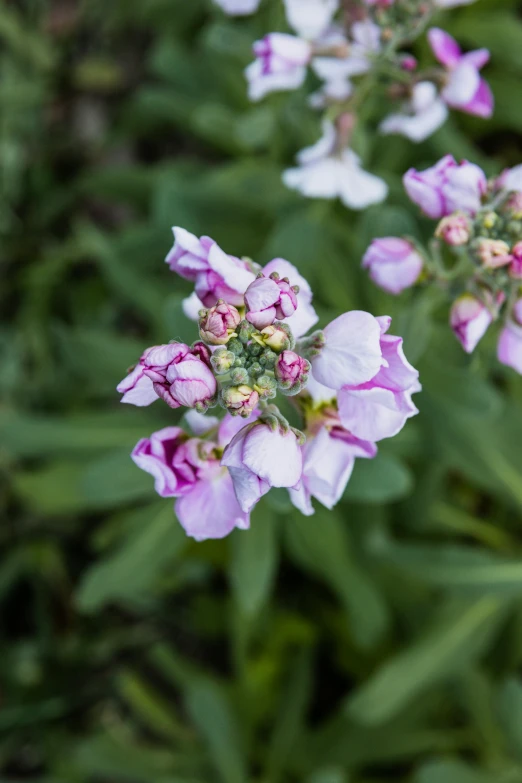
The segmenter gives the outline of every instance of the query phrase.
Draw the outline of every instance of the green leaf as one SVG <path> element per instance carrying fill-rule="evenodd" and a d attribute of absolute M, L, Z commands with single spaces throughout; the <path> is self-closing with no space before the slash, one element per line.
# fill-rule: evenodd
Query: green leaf
<path fill-rule="evenodd" d="M 226 697 L 218 684 L 204 679 L 190 683 L 186 695 L 186 707 L 190 716 L 206 743 L 211 757 L 223 783 L 245 783 L 247 776 L 241 738 L 234 714 Z"/>
<path fill-rule="evenodd" d="M 489 648 L 505 615 L 506 603 L 489 596 L 469 603 L 453 602 L 446 604 L 440 614 L 419 639 L 413 641 L 409 647 L 384 663 L 349 701 L 349 712 L 357 720 L 370 724 L 377 724 L 390 718 L 402 710 L 417 696 L 429 687 L 452 679 L 483 654 Z"/>
<path fill-rule="evenodd" d="M 291 554 L 302 567 L 323 579 L 337 594 L 347 613 L 351 631 L 358 644 L 364 647 L 374 646 L 382 637 L 389 622 L 386 606 L 376 587 L 352 554 L 345 527 L 338 512 L 318 508 L 313 516 L 301 516 L 287 520 L 285 529 Z"/>
<path fill-rule="evenodd" d="M 377 504 L 396 501 L 411 493 L 413 486 L 413 476 L 403 461 L 393 455 L 380 452 L 373 460 L 360 459 L 356 460 L 354 470 L 344 495 L 345 499 L 354 502 L 373 503 Z"/>
<path fill-rule="evenodd" d="M 413 783 L 501 783 L 504 781 L 508 783 L 509 778 L 502 775 L 490 775 L 459 760 L 441 760 L 428 762 L 418 770 L 413 780 Z"/>
<path fill-rule="evenodd" d="M 83 611 L 94 612 L 109 602 L 133 600 L 152 589 L 167 567 L 171 565 L 186 543 L 186 535 L 174 516 L 171 503 L 167 500 L 160 503 L 156 503 L 143 510 L 143 524 L 113 554 L 96 562 L 82 579 L 77 596 L 78 605 Z"/>
<path fill-rule="evenodd" d="M 263 503 L 252 516 L 250 529 L 246 531 L 236 530 L 230 538 L 232 555 L 229 573 L 235 601 L 242 612 L 248 616 L 256 614 L 266 601 L 269 595 L 273 582 L 277 565 L 277 556 L 276 526 L 277 521 Z"/>
<path fill-rule="evenodd" d="M 508 745 L 514 756 L 522 763 L 522 681 L 513 677 L 508 679 L 501 685 L 497 695 L 496 704 L 496 710 L 502 730 L 507 740 Z"/>

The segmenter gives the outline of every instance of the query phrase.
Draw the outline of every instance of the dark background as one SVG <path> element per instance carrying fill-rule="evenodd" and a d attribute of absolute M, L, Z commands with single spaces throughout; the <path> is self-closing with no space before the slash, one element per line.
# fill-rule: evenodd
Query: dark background
<path fill-rule="evenodd" d="M 270 30 L 285 29 L 280 0 L 264 0 L 258 15 L 241 20 L 227 18 L 208 0 L 19 0 L 0 7 L 0 369 L 0 488 L 1 528 L 0 782 L 60 783 L 519 783 L 522 779 L 522 381 L 495 360 L 495 326 L 472 357 L 465 356 L 447 326 L 448 302 L 431 291 L 409 292 L 393 300 L 373 286 L 359 265 L 372 236 L 407 233 L 426 238 L 432 229 L 406 201 L 400 177 L 409 166 L 431 165 L 446 152 L 481 163 L 489 175 L 522 161 L 522 19 L 517 1 L 486 0 L 443 14 L 437 21 L 469 48 L 490 47 L 493 60 L 485 72 L 497 99 L 495 117 L 487 122 L 457 114 L 423 145 L 374 133 L 385 106 L 377 93 L 363 107 L 367 124 L 354 141 L 366 167 L 388 180 L 389 200 L 360 214 L 335 203 L 307 201 L 282 187 L 281 174 L 299 149 L 319 138 L 319 118 L 305 106 L 306 91 L 276 95 L 255 106 L 248 103 L 242 69 L 251 60 L 251 42 Z M 114 387 L 146 346 L 176 338 L 193 341 L 195 328 L 182 317 L 180 302 L 191 288 L 164 265 L 173 223 L 216 239 L 226 251 L 265 262 L 280 255 L 294 263 L 313 285 L 322 323 L 351 307 L 394 316 L 392 333 L 404 335 L 408 357 L 420 369 L 424 390 L 416 399 L 421 411 L 396 438 L 382 443 L 375 461 L 359 461 L 342 505 L 306 519 L 292 509 L 284 492 L 271 492 L 253 515 L 252 531 L 201 545 L 186 539 L 168 501 L 155 497 L 151 477 L 136 469 L 128 454 L 138 439 L 177 420 L 177 414 L 158 403 L 145 410 L 121 405 Z M 431 60 L 422 42 L 415 50 L 422 62 Z"/>

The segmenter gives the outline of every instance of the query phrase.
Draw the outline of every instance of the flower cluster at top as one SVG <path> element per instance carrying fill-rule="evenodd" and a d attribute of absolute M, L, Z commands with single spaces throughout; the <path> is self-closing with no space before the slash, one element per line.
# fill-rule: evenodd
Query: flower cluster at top
<path fill-rule="evenodd" d="M 466 352 L 471 353 L 494 321 L 502 317 L 503 323 L 498 343 L 497 355 L 500 362 L 522 373 L 522 165 L 506 170 L 499 176 L 488 181 L 485 174 L 477 165 L 464 161 L 458 163 L 449 154 L 431 168 L 424 171 L 409 170 L 404 177 L 404 185 L 411 200 L 418 205 L 426 216 L 439 221 L 428 249 L 410 238 L 387 237 L 375 239 L 367 250 L 363 262 L 375 283 L 390 293 L 397 294 L 418 282 L 439 284 L 454 299 L 450 314 L 451 327 Z"/>
<path fill-rule="evenodd" d="M 488 119 L 493 113 L 493 95 L 480 72 L 489 60 L 489 51 L 484 49 L 463 53 L 457 42 L 443 30 L 433 27 L 428 30 L 428 41 L 437 63 L 422 71 L 407 46 L 424 31 L 436 10 L 466 4 L 474 0 L 347 0 L 283 0 L 288 24 L 294 33 L 273 32 L 254 44 L 255 61 L 246 69 L 250 99 L 257 102 L 271 92 L 299 88 L 305 83 L 309 66 L 319 87 L 309 98 L 310 106 L 323 111 L 323 137 L 313 146 L 303 150 L 297 156 L 298 166 L 284 172 L 283 180 L 287 186 L 311 198 L 340 198 L 348 208 L 361 209 L 385 199 L 388 187 L 383 180 L 363 170 L 359 157 L 351 147 L 354 130 L 363 120 L 359 109 L 367 103 L 368 94 L 380 89 L 393 110 L 380 121 L 379 129 L 382 134 L 400 134 L 417 143 L 426 139 L 446 121 L 450 108 Z M 260 4 L 254 0 L 216 0 L 228 14 L 249 14 Z"/>
<path fill-rule="evenodd" d="M 181 228 L 174 228 L 175 243 L 166 260 L 171 270 L 195 284 L 195 293 L 185 302 L 185 313 L 199 321 L 199 338 L 191 345 L 175 342 L 148 348 L 118 387 L 123 402 L 145 407 L 159 398 L 172 408 L 187 408 L 186 427 L 170 426 L 139 442 L 131 455 L 137 465 L 154 476 L 156 490 L 162 497 L 176 497 L 175 511 L 187 534 L 198 540 L 224 537 L 235 528 L 249 528 L 249 514 L 260 498 L 273 487 L 288 488 L 292 502 L 305 514 L 313 514 L 312 497 L 330 509 L 341 499 L 357 457 L 373 458 L 377 451 L 376 442 L 395 435 L 417 411 L 411 397 L 420 388 L 417 371 L 405 360 L 401 338 L 387 334 L 392 320 L 357 310 L 342 314 L 323 329 L 305 335 L 318 321 L 309 284 L 287 260 L 276 258 L 262 269 L 252 261 L 228 255 L 209 237 L 198 238 Z M 290 399 L 297 428 L 284 416 L 277 403 L 278 396 Z M 213 408 L 222 410 L 223 419 L 206 413 Z"/>

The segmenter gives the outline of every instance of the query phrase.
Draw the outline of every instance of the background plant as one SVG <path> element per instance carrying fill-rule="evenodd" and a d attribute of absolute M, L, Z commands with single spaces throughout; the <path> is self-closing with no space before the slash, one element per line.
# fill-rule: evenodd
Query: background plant
<path fill-rule="evenodd" d="M 355 215 L 336 203 L 305 200 L 283 187 L 280 171 L 320 135 L 317 116 L 299 93 L 271 97 L 255 107 L 248 101 L 242 69 L 251 61 L 251 42 L 284 23 L 281 2 L 264 1 L 255 17 L 232 21 L 205 0 L 91 0 L 81 3 L 5 2 L 0 13 L 2 302 L 0 447 L 3 561 L 0 572 L 2 627 L 0 761 L 4 781 L 31 780 L 41 783 L 181 783 L 305 781 L 309 783 L 514 783 L 521 778 L 521 490 L 520 461 L 522 385 L 518 374 L 495 361 L 495 334 L 485 334 L 480 351 L 467 357 L 447 327 L 447 302 L 437 294 L 390 297 L 373 285 L 359 263 L 374 236 L 405 235 L 428 241 L 434 226 L 408 204 L 400 177 L 411 165 L 422 170 L 447 153 L 475 161 L 490 176 L 522 161 L 522 110 L 516 98 L 522 67 L 522 24 L 514 0 L 483 0 L 447 13 L 443 26 L 469 49 L 487 45 L 493 55 L 488 75 L 497 104 L 490 122 L 453 114 L 443 128 L 421 145 L 368 133 L 359 141 L 365 164 L 389 183 L 387 202 Z M 144 347 L 171 337 L 186 341 L 180 301 L 190 292 L 161 262 L 170 247 L 170 226 L 176 223 L 262 262 L 284 255 L 312 282 L 321 324 L 354 307 L 390 314 L 423 381 L 419 415 L 371 461 L 358 460 L 345 500 L 333 511 L 300 518 L 275 491 L 259 507 L 248 537 L 235 532 L 226 542 L 189 543 L 175 521 L 170 501 L 156 500 L 152 479 L 133 466 L 128 454 L 138 439 L 173 421 L 167 406 L 140 411 L 120 406 L 114 387 Z M 429 56 L 420 43 L 418 61 Z"/>

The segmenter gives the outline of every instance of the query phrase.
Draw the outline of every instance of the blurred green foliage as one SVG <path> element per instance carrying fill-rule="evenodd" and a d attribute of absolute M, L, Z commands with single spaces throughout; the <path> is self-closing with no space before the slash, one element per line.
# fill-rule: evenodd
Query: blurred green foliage
<path fill-rule="evenodd" d="M 336 204 L 307 201 L 284 189 L 279 176 L 299 149 L 319 137 L 318 117 L 306 108 L 303 94 L 277 95 L 256 106 L 248 103 L 242 74 L 253 39 L 284 24 L 280 0 L 265 0 L 257 16 L 231 21 L 207 0 L 5 0 L 0 10 L 0 261 L 2 268 L 0 351 L 0 469 L 1 539 L 0 781 L 50 783 L 432 783 L 519 783 L 522 779 L 522 380 L 495 362 L 493 334 L 470 359 L 449 334 L 446 303 L 425 293 L 390 300 L 360 271 L 360 258 L 371 237 L 392 232 L 425 236 L 429 228 L 407 205 L 400 179 L 407 166 L 431 164 L 444 153 L 470 157 L 492 173 L 522 160 L 522 20 L 516 0 L 482 0 L 439 19 L 467 47 L 490 47 L 493 61 L 487 70 L 498 104 L 490 123 L 458 115 L 425 144 L 360 132 L 356 143 L 367 167 L 386 178 L 392 191 L 387 203 L 355 215 Z M 178 418 L 161 404 L 144 410 L 120 406 L 114 387 L 146 346 L 172 338 L 192 340 L 193 327 L 182 318 L 180 302 L 190 289 L 163 265 L 173 223 L 214 237 L 227 251 L 265 262 L 275 255 L 287 257 L 312 282 L 322 321 L 353 307 L 394 315 L 394 332 L 405 336 L 407 355 L 420 369 L 425 391 L 416 398 L 422 412 L 370 462 L 359 461 L 342 505 L 306 519 L 293 511 L 283 493 L 272 492 L 255 511 L 251 530 L 220 542 L 190 543 L 174 518 L 171 502 L 155 498 L 151 478 L 137 469 L 127 455 L 138 439 Z"/>

